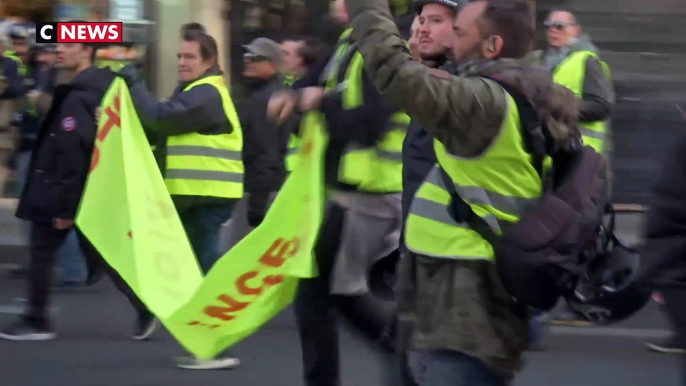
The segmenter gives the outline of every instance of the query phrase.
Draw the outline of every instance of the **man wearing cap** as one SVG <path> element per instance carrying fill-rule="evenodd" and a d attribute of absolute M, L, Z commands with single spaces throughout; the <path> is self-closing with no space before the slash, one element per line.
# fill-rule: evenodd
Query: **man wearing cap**
<path fill-rule="evenodd" d="M 283 62 L 282 48 L 279 44 L 267 38 L 257 38 L 244 47 L 244 69 L 243 74 L 251 96 L 238 110 L 244 137 L 243 161 L 245 166 L 245 196 L 237 205 L 230 234 L 230 246 L 235 245 L 253 229 L 261 223 L 270 205 L 286 178 L 285 159 L 290 131 L 289 124 L 279 125 L 267 117 L 267 106 L 270 98 L 275 91 L 288 88 L 279 77 L 279 68 Z"/>

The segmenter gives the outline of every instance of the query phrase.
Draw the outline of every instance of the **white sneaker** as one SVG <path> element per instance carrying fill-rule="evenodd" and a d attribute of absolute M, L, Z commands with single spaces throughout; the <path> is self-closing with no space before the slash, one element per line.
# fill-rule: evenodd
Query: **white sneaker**
<path fill-rule="evenodd" d="M 204 360 L 191 357 L 181 357 L 176 359 L 176 366 L 183 369 L 198 370 L 212 370 L 231 369 L 240 365 L 240 361 L 238 358 L 230 357 L 221 357 L 213 359 Z"/>

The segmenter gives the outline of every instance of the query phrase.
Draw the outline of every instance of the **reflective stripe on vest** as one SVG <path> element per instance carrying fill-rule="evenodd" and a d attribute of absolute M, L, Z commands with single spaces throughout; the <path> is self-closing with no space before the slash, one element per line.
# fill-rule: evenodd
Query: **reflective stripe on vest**
<path fill-rule="evenodd" d="M 347 28 L 341 35 L 338 40 L 334 54 L 330 60 L 322 74 L 324 77 L 325 84 L 327 90 L 335 89 L 338 84 L 338 74 L 341 60 L 346 54 L 350 46 L 350 36 L 352 32 L 352 28 Z"/>
<path fill-rule="evenodd" d="M 389 120 L 389 130 L 384 136 L 374 147 L 362 148 L 353 144 L 346 149 L 341 161 L 339 171 L 339 182 L 356 186 L 359 191 L 375 193 L 396 193 L 402 191 L 402 145 L 411 119 L 405 113 L 399 112 L 392 115 Z M 336 80 L 335 84 L 343 83 L 342 96 L 343 108 L 347 110 L 353 109 L 363 104 L 363 81 L 364 65 L 363 56 L 355 51 L 346 69 L 343 82 Z"/>
<path fill-rule="evenodd" d="M 571 54 L 561 63 L 557 67 L 553 73 L 553 81 L 570 89 L 578 98 L 582 98 L 583 92 L 583 86 L 585 75 L 586 63 L 589 57 L 596 57 L 599 61 L 598 55 L 590 51 L 579 51 Z M 585 144 L 590 146 L 600 153 L 604 151 L 604 143 L 606 131 L 606 121 L 596 121 L 594 122 L 580 122 L 580 129 Z M 608 66 L 605 62 L 600 61 L 608 81 L 611 81 L 611 74 Z"/>
<path fill-rule="evenodd" d="M 192 83 L 183 90 L 186 91 L 203 84 L 213 85 L 218 91 L 221 97 L 225 115 L 232 128 L 231 134 L 209 135 L 194 133 L 168 137 L 167 142 L 165 181 L 170 195 L 183 195 L 206 196 L 226 198 L 241 198 L 243 194 L 243 183 L 244 167 L 242 159 L 243 138 L 240 123 L 233 103 L 228 90 L 221 76 L 210 76 Z"/>
<path fill-rule="evenodd" d="M 477 259 L 494 260 L 493 247 L 465 223 L 459 223 L 452 219 L 449 210 L 451 197 L 441 178 L 439 164 L 447 172 L 460 196 L 498 235 L 511 223 L 517 222 L 525 212 L 537 202 L 542 192 L 542 181 L 532 164 L 532 157 L 525 151 L 518 109 L 512 97 L 507 95 L 508 109 L 500 131 L 493 144 L 484 155 L 473 159 L 464 159 L 450 155 L 441 143 L 434 139 L 434 147 L 439 165 L 435 166 L 413 198 L 406 223 L 405 238 L 408 248 L 416 253 L 435 257 L 470 260 Z"/>
<path fill-rule="evenodd" d="M 28 72 L 28 70 L 26 66 L 23 62 L 16 54 L 14 51 L 8 51 L 3 55 L 8 58 L 9 58 L 14 61 L 17 65 L 19 75 L 23 77 L 27 76 Z"/>

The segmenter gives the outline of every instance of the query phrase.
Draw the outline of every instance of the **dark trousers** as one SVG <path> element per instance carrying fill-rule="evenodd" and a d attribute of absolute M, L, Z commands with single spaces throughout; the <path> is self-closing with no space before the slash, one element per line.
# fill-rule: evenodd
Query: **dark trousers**
<path fill-rule="evenodd" d="M 25 317 L 31 323 L 46 325 L 49 321 L 47 310 L 57 251 L 67 238 L 71 229 L 59 230 L 53 228 L 51 224 L 33 223 L 31 227 L 30 238 L 29 292 L 28 307 Z M 118 289 L 125 295 L 136 310 L 140 315 L 148 312 L 147 308 L 128 285 L 114 269 L 106 263 L 100 254 L 80 230 L 76 229 L 79 245 L 90 266 L 98 262 Z"/>
<path fill-rule="evenodd" d="M 337 320 L 338 314 L 350 320 L 356 320 L 355 327 L 373 345 L 377 347 L 386 371 L 384 375 L 386 385 L 402 386 L 406 384 L 398 382 L 399 367 L 396 363 L 398 357 L 379 343 L 384 332 L 360 324 L 361 317 L 352 315 L 361 311 L 359 298 L 352 296 L 331 295 L 330 290 L 330 282 L 335 259 L 340 243 L 345 209 L 336 205 L 332 205 L 322 226 L 315 250 L 315 254 L 319 275 L 311 279 L 301 279 L 294 307 L 302 349 L 305 382 L 307 386 L 340 386 L 340 362 Z"/>

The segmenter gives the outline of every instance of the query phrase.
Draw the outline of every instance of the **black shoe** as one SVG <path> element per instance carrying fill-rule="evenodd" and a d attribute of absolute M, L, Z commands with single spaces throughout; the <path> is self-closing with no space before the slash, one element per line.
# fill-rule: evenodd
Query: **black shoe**
<path fill-rule="evenodd" d="M 139 316 L 137 322 L 136 329 L 132 339 L 140 341 L 148 339 L 159 327 L 159 321 L 153 314 L 149 312 Z"/>
<path fill-rule="evenodd" d="M 686 346 L 683 339 L 677 334 L 673 334 L 661 341 L 655 342 L 649 342 L 645 345 L 652 351 L 669 354 L 686 354 Z"/>
<path fill-rule="evenodd" d="M 38 341 L 51 340 L 56 338 L 56 334 L 53 330 L 46 326 L 39 326 L 23 319 L 19 321 L 0 332 L 0 339 L 15 341 Z"/>

